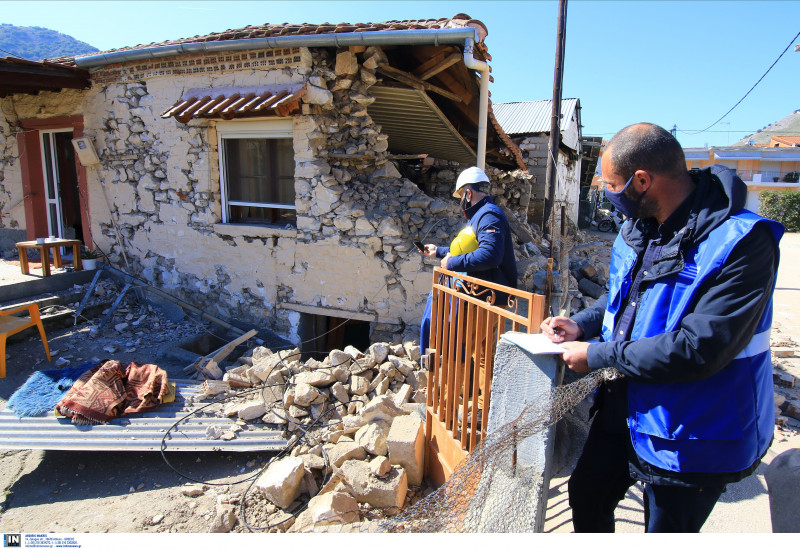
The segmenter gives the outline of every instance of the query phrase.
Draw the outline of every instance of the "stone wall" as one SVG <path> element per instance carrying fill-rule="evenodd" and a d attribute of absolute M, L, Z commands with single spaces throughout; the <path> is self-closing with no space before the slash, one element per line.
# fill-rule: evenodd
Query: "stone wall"
<path fill-rule="evenodd" d="M 549 146 L 549 135 L 538 135 L 525 137 L 519 141 L 518 145 L 521 151 L 529 173 L 535 176 L 535 183 L 533 187 L 528 214 L 531 222 L 540 225 L 542 221 L 546 184 L 547 157 Z M 579 155 L 570 155 L 560 149 L 557 170 L 557 178 L 555 196 L 555 208 L 558 213 L 562 205 L 566 207 L 566 214 L 571 223 L 577 226 L 578 216 L 580 185 L 580 165 L 581 161 Z M 560 212 L 556 217 L 557 231 L 560 232 Z"/>
<path fill-rule="evenodd" d="M 23 191 L 22 184 L 15 184 L 21 180 L 21 170 L 17 142 L 21 130 L 12 99 L 7 98 L 0 98 L 0 252 L 14 247 L 14 243 L 25 238 L 25 225 Z"/>
<path fill-rule="evenodd" d="M 354 315 L 372 321 L 372 340 L 398 341 L 404 331 L 418 327 L 436 261 L 425 259 L 413 249 L 412 239 L 447 244 L 464 223 L 457 201 L 450 196 L 460 166 L 445 162 L 437 167 L 431 188 L 405 177 L 388 157 L 388 139 L 370 117 L 367 108 L 373 101 L 368 89 L 377 81 L 375 69 L 384 56 L 377 48 L 361 52 L 304 49 L 293 66 L 270 70 L 227 70 L 214 73 L 152 77 L 97 84 L 82 95 L 78 110 L 84 117 L 84 135 L 93 139 L 102 163 L 87 170 L 92 236 L 113 264 L 217 316 L 270 328 L 297 343 L 301 312 L 346 318 Z M 196 119 L 185 123 L 159 117 L 189 88 L 308 83 L 303 112 L 292 119 L 295 160 L 296 228 L 222 224 L 216 120 Z M 496 201 L 523 217 L 530 196 L 531 178 L 524 173 L 508 174 L 489 169 Z M 25 108 L 27 118 L 58 110 L 63 94 L 43 94 L 48 108 Z M 2 161 L 13 164 L 15 147 L 7 137 L 10 125 L 6 114 L 0 126 L 6 144 Z M 18 170 L 11 176 L 13 190 L 22 188 Z"/>

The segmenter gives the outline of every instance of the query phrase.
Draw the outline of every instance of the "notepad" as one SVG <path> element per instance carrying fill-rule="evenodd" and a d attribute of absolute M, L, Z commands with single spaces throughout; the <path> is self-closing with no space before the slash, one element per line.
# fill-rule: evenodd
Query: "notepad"
<path fill-rule="evenodd" d="M 541 333 L 535 334 L 530 334 L 518 332 L 506 332 L 500 337 L 522 348 L 532 354 L 561 354 L 566 350 L 560 345 L 551 341 L 546 335 Z"/>

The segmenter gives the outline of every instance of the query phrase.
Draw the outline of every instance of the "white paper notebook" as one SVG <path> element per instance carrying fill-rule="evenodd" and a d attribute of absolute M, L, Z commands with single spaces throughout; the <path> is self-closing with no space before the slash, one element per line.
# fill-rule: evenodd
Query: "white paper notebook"
<path fill-rule="evenodd" d="M 535 334 L 530 334 L 518 332 L 507 332 L 501 335 L 503 339 L 519 346 L 532 354 L 559 354 L 565 352 L 565 349 L 560 345 L 551 341 L 546 335 L 541 333 Z"/>

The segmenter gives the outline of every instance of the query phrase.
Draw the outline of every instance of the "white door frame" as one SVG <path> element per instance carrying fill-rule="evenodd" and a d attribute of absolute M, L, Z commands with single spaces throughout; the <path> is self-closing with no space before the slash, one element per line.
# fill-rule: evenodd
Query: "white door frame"
<path fill-rule="evenodd" d="M 60 182 L 55 144 L 55 133 L 74 133 L 74 127 L 44 130 L 40 130 L 40 142 L 42 161 L 43 178 L 45 190 L 48 236 L 55 236 L 63 239 L 63 215 L 61 201 Z"/>

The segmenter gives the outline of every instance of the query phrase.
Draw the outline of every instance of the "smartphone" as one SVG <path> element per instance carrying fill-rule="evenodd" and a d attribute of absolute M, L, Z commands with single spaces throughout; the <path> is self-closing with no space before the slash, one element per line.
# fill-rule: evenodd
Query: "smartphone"
<path fill-rule="evenodd" d="M 423 253 L 425 252 L 425 248 L 421 241 L 416 241 L 416 240 L 412 242 L 418 250 Z"/>

